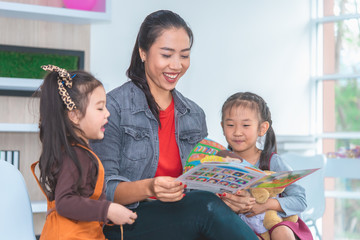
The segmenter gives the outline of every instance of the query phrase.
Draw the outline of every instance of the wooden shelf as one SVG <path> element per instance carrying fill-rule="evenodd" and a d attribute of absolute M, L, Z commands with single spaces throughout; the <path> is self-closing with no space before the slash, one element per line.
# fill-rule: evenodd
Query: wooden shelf
<path fill-rule="evenodd" d="M 31 91 L 35 91 L 39 88 L 42 83 L 43 79 L 37 79 L 17 78 L 10 78 L 0 77 L 0 90 L 12 90 Z"/>
<path fill-rule="evenodd" d="M 110 21 L 111 18 L 110 13 L 110 1 L 108 0 L 106 3 L 106 11 L 104 12 L 85 11 L 62 8 L 44 6 L 29 4 L 16 3 L 8 2 L 0 2 L 0 17 L 18 18 L 38 20 L 59 22 L 75 24 L 88 24 L 98 22 L 106 21 Z"/>

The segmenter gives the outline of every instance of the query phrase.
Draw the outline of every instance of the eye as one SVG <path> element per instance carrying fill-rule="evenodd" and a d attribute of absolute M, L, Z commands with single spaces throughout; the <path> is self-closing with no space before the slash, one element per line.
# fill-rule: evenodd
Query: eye
<path fill-rule="evenodd" d="M 182 55 L 181 58 L 186 59 L 187 59 L 191 56 L 187 55 Z"/>
<path fill-rule="evenodd" d="M 163 54 L 161 55 L 165 58 L 170 58 L 172 56 L 170 55 Z"/>
<path fill-rule="evenodd" d="M 249 127 L 251 125 L 242 125 L 245 127 Z"/>

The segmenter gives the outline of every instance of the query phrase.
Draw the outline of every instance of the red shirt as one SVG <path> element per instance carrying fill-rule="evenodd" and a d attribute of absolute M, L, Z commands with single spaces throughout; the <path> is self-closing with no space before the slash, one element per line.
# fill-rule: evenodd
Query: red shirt
<path fill-rule="evenodd" d="M 165 111 L 160 111 L 159 115 L 161 126 L 158 130 L 159 140 L 159 160 L 157 169 L 155 177 L 160 176 L 166 176 L 177 177 L 181 175 L 183 170 L 178 147 L 176 140 L 175 133 L 174 103 L 173 99 L 171 103 Z"/>

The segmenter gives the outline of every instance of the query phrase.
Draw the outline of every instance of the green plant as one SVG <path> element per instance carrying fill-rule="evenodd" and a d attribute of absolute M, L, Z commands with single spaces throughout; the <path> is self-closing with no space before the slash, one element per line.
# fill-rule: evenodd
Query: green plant
<path fill-rule="evenodd" d="M 40 66 L 50 64 L 58 66 L 66 69 L 70 71 L 78 69 L 78 65 L 79 57 L 75 56 L 71 56 L 55 54 L 32 53 L 22 52 L 18 52 L 0 51 L 0 77 L 28 78 L 41 79 L 47 73 L 41 69 Z"/>

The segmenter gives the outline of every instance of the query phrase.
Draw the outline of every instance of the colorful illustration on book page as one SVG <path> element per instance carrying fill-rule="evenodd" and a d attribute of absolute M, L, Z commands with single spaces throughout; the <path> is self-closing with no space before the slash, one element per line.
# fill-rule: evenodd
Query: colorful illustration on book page
<path fill-rule="evenodd" d="M 279 172 L 268 175 L 254 183 L 255 184 L 251 187 L 262 188 L 281 188 L 286 187 L 293 183 L 310 174 L 318 170 L 320 168 L 315 168 L 317 169 L 311 169 L 299 170 L 291 171 Z"/>
<path fill-rule="evenodd" d="M 263 176 L 263 174 L 256 170 L 246 167 L 245 165 L 243 169 L 237 169 L 231 166 L 223 165 L 221 166 L 210 163 L 208 164 L 204 164 L 204 166 L 199 168 L 199 166 L 195 169 L 190 170 L 182 179 L 188 186 L 188 188 L 199 189 L 204 189 L 209 191 L 218 192 L 228 191 L 229 192 L 235 192 L 239 189 L 242 189 Z"/>
<path fill-rule="evenodd" d="M 226 150 L 226 148 L 220 144 L 210 139 L 206 138 L 205 138 L 198 143 L 190 153 L 188 158 L 184 167 L 184 172 L 186 172 L 195 166 L 199 165 L 201 160 L 202 159 L 207 156 L 214 155 L 218 152 L 222 150 Z"/>

